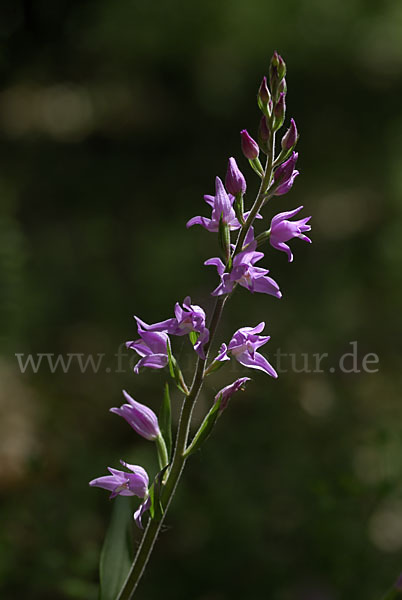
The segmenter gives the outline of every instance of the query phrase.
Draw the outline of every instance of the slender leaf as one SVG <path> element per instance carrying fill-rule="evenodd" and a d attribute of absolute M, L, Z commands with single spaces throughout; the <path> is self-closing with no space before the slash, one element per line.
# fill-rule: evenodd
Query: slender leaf
<path fill-rule="evenodd" d="M 187 395 L 188 394 L 188 390 L 178 363 L 173 354 L 170 347 L 170 343 L 168 341 L 167 346 L 168 361 L 169 369 L 170 373 L 180 391 Z"/>
<path fill-rule="evenodd" d="M 149 495 L 151 502 L 150 508 L 149 509 L 151 518 L 158 521 L 162 518 L 163 514 L 163 508 L 161 503 L 161 499 L 162 481 L 165 473 L 168 466 L 166 466 L 156 475 L 154 480 L 152 484 L 149 489 Z"/>
<path fill-rule="evenodd" d="M 133 515 L 132 504 L 129 498 L 118 496 L 113 502 L 113 508 L 111 520 L 109 527 L 107 531 L 100 558 L 100 600 L 115 600 L 122 586 L 130 568 L 132 560 L 132 533 Z"/>
<path fill-rule="evenodd" d="M 201 447 L 201 446 L 210 435 L 214 426 L 219 415 L 219 410 L 221 402 L 221 395 L 214 404 L 206 416 L 201 425 L 199 429 L 195 435 L 190 445 L 187 449 L 184 454 L 185 457 L 188 457 Z"/>

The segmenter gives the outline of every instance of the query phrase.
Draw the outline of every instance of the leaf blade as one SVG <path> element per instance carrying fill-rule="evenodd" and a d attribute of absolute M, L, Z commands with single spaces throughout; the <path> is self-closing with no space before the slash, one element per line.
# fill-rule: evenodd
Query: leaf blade
<path fill-rule="evenodd" d="M 132 551 L 130 541 L 130 525 L 132 525 L 132 506 L 129 498 L 118 496 L 114 501 L 112 516 L 105 538 L 100 557 L 100 600 L 115 600 L 125 580 L 130 568 L 132 560 Z"/>

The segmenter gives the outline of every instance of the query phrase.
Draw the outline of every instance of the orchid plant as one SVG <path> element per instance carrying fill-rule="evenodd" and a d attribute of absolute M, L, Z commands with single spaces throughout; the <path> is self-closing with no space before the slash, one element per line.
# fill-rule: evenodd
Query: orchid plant
<path fill-rule="evenodd" d="M 272 198 L 283 195 L 290 191 L 299 173 L 296 169 L 298 155 L 294 150 L 298 140 L 298 132 L 293 118 L 277 149 L 276 137 L 285 122 L 286 103 L 286 64 L 276 51 L 270 62 L 268 77 L 263 78 L 257 96 L 261 117 L 256 142 L 246 130 L 241 131 L 242 152 L 260 181 L 258 193 L 250 208 L 245 212 L 246 180 L 233 157 L 229 158 L 225 181 L 216 176 L 214 196 L 205 195 L 204 200 L 212 210 L 210 217 L 196 215 L 187 222 L 187 228 L 197 225 L 218 236 L 221 256 L 207 259 L 204 264 L 217 268 L 218 286 L 210 293 L 217 298 L 214 309 L 208 319 L 202 308 L 186 297 L 181 305 L 177 303 L 172 317 L 150 325 L 136 316 L 138 339 L 126 343 L 140 358 L 133 369 L 137 375 L 142 368 L 168 369 L 175 384 L 184 396 L 174 444 L 171 437 L 169 385 L 165 387 L 164 399 L 159 417 L 148 407 L 142 404 L 123 391 L 125 402 L 120 408 L 110 408 L 112 412 L 122 417 L 140 436 L 155 443 L 160 469 L 151 483 L 145 468 L 120 461 L 125 470 L 109 468 L 109 474 L 93 479 L 89 484 L 110 491 L 112 496 L 135 496 L 142 499 L 134 515 L 135 522 L 144 532 L 134 560 L 121 587 L 113 597 L 119 600 L 132 598 L 146 566 L 187 460 L 206 440 L 234 394 L 245 387 L 250 378 L 242 377 L 228 384 L 216 394 L 206 415 L 195 434 L 190 438 L 193 410 L 206 378 L 233 358 L 247 368 L 261 371 L 273 378 L 278 377 L 275 369 L 259 350 L 271 337 L 263 334 L 265 323 L 249 324 L 237 330 L 228 343 L 221 343 L 213 355 L 212 348 L 227 300 L 239 285 L 252 292 L 267 294 L 278 298 L 282 296 L 278 283 L 268 275 L 270 270 L 256 264 L 264 260 L 264 253 L 257 249 L 268 245 L 287 254 L 289 263 L 294 258 L 288 242 L 294 238 L 312 242 L 305 234 L 310 230 L 309 217 L 293 220 L 303 206 L 273 216 L 268 229 L 261 211 Z M 197 356 L 197 360 L 191 384 L 187 383 L 175 357 L 171 338 L 187 335 Z M 259 222 L 261 233 L 255 232 Z M 265 155 L 265 162 L 260 160 L 260 155 Z"/>

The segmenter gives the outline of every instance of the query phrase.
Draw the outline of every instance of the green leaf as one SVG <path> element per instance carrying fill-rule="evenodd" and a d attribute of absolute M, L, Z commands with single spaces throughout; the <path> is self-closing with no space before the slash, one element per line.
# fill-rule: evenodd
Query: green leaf
<path fill-rule="evenodd" d="M 179 390 L 183 392 L 184 394 L 188 395 L 189 391 L 185 383 L 184 378 L 178 363 L 171 351 L 170 344 L 168 340 L 167 345 L 168 363 L 171 376 L 174 380 Z"/>
<path fill-rule="evenodd" d="M 230 245 L 231 241 L 230 234 L 230 230 L 228 224 L 223 221 L 223 214 L 222 212 L 219 222 L 218 238 L 220 247 L 226 262 L 229 260 L 231 247 Z"/>
<path fill-rule="evenodd" d="M 169 459 L 171 458 L 172 444 L 171 414 L 171 407 L 170 392 L 168 383 L 166 382 L 164 391 L 164 395 L 159 413 L 159 425 L 163 438 L 165 442 Z"/>
<path fill-rule="evenodd" d="M 250 165 L 257 174 L 259 177 L 263 178 L 264 175 L 264 171 L 262 166 L 261 163 L 258 158 L 257 158 L 253 160 L 249 159 L 249 161 Z"/>
<path fill-rule="evenodd" d="M 184 454 L 186 458 L 192 454 L 201 447 L 202 444 L 204 443 L 211 433 L 214 426 L 219 415 L 219 410 L 221 402 L 222 397 L 220 396 L 214 404 L 204 419 L 200 427 L 194 437 L 190 445 L 186 450 Z"/>
<path fill-rule="evenodd" d="M 173 379 L 175 378 L 175 374 L 174 365 L 173 361 L 175 360 L 172 354 L 172 353 L 169 341 L 168 340 L 167 345 L 168 362 L 169 370 L 170 374 Z"/>
<path fill-rule="evenodd" d="M 162 518 L 163 514 L 163 508 L 161 503 L 161 499 L 162 481 L 165 473 L 168 466 L 166 466 L 157 474 L 152 484 L 149 489 L 149 496 L 151 501 L 150 510 L 149 508 L 151 518 L 158 521 Z"/>
<path fill-rule="evenodd" d="M 189 338 L 192 345 L 194 346 L 196 343 L 198 339 L 199 335 L 197 332 L 193 331 L 192 330 L 189 334 Z"/>
<path fill-rule="evenodd" d="M 118 496 L 113 502 L 113 510 L 110 524 L 107 531 L 100 558 L 100 600 L 115 600 L 124 582 L 130 568 L 132 561 L 132 538 L 133 516 L 132 504 L 129 498 Z"/>

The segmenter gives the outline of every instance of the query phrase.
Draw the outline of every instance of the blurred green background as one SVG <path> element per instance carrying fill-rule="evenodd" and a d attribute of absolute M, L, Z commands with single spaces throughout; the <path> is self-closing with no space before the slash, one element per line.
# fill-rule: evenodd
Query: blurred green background
<path fill-rule="evenodd" d="M 247 177 L 250 202 L 258 182 L 240 154 L 239 131 L 244 128 L 255 134 L 259 116 L 254 97 L 273 51 L 277 48 L 288 64 L 288 116 L 294 116 L 300 131 L 298 177 L 290 195 L 274 199 L 266 216 L 304 204 L 304 215 L 313 214 L 312 246 L 294 240 L 295 263 L 268 247 L 265 261 L 285 295 L 281 301 L 240 291 L 230 303 L 218 337 L 227 341 L 236 328 L 265 320 L 272 340 L 264 349 L 275 365 L 275 352 L 295 353 L 299 374 L 290 369 L 276 381 L 256 371 L 246 393 L 235 397 L 206 447 L 190 461 L 138 596 L 146 599 L 226 600 L 230 599 L 315 600 L 379 599 L 402 569 L 402 342 L 402 5 L 400 0 L 316 0 L 183 2 L 2 0 L 0 11 L 0 269 L 1 345 L 0 368 L 0 490 L 1 494 L 0 573 L 2 598 L 44 600 L 96 599 L 98 556 L 112 508 L 105 491 L 88 488 L 88 481 L 122 458 L 156 471 L 153 448 L 107 410 L 121 403 L 121 387 L 157 410 L 165 375 L 157 371 L 134 376 L 127 362 L 117 370 L 115 355 L 121 343 L 135 337 L 134 312 L 150 323 L 171 316 L 174 303 L 188 295 L 209 310 L 217 273 L 201 263 L 218 252 L 215 238 L 200 228 L 185 229 L 189 217 L 209 213 L 201 195 L 213 192 L 214 175 L 224 176 L 228 156 L 235 156 Z M 51 373 L 45 361 L 36 374 L 29 369 L 21 374 L 15 354 L 105 354 L 101 370 L 81 373 L 76 363 L 66 372 Z M 336 365 L 355 340 L 359 365 L 368 352 L 379 356 L 378 372 L 342 373 Z M 231 365 L 211 378 L 199 402 L 201 415 L 217 390 L 245 372 Z M 329 353 L 320 373 L 304 372 L 302 354 Z M 175 347 L 186 371 L 191 366 L 192 354 L 181 337 Z"/>

